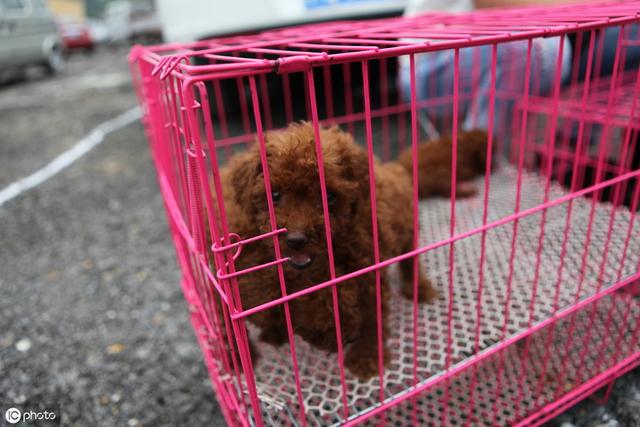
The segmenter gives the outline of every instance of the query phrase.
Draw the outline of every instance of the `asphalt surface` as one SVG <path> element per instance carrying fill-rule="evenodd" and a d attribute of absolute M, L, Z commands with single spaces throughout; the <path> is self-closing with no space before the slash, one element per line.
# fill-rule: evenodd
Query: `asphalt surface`
<path fill-rule="evenodd" d="M 139 122 L 109 135 L 105 142 L 62 173 L 0 207 L 0 406 L 14 405 L 60 404 L 63 426 L 224 425 L 187 314 L 179 286 L 179 274 L 149 151 Z M 72 58 L 64 75 L 54 78 L 36 76 L 0 87 L 0 190 L 12 181 L 32 173 L 89 132 L 92 128 L 137 104 L 129 82 L 125 49 Z"/>
<path fill-rule="evenodd" d="M 34 406 L 43 403 L 60 405 L 63 426 L 100 426 L 224 425 L 188 317 L 188 311 L 179 289 L 179 272 L 142 126 L 137 122 L 109 135 L 104 143 L 58 175 L 0 207 L 0 412 L 10 405 Z M 51 79 L 34 73 L 25 80 L 0 85 L 0 189 L 38 169 L 103 122 L 137 105 L 129 80 L 125 48 L 72 57 L 65 74 Z M 640 425 L 640 375 L 637 370 L 618 382 L 608 406 L 598 406 L 589 400 L 555 420 L 551 425 L 610 426 Z"/>

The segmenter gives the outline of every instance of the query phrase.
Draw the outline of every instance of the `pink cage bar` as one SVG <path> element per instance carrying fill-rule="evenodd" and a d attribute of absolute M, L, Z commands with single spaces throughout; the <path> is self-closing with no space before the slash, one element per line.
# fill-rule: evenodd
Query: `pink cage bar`
<path fill-rule="evenodd" d="M 144 123 L 183 276 L 182 286 L 220 407 L 229 425 L 539 425 L 640 364 L 640 225 L 636 219 L 640 197 L 639 94 L 640 0 L 551 7 L 477 11 L 468 15 L 429 14 L 408 18 L 323 23 L 191 43 L 132 48 L 130 59 L 132 75 L 144 113 Z M 339 125 L 365 147 L 372 167 L 374 156 L 392 162 L 402 149 L 413 150 L 413 250 L 382 260 L 377 239 L 373 238 L 373 262 L 347 274 L 336 274 L 333 249 L 337 238 L 330 225 L 323 159 L 317 165 L 330 269 L 326 280 L 293 292 L 287 286 L 281 238 L 288 231 L 279 225 L 273 201 L 267 201 L 270 233 L 240 236 L 229 226 L 220 174 L 229 159 L 253 144 L 259 144 L 262 169 L 269 171 L 264 136 L 302 119 L 312 123 L 318 155 L 320 126 Z M 377 312 L 378 374 L 364 381 L 345 370 L 338 289 L 355 285 L 349 279 L 374 273 L 379 308 L 381 273 L 388 270 L 391 284 L 387 361 L 383 353 L 381 315 Z M 322 353 L 294 333 L 290 305 L 317 292 L 331 292 L 336 353 Z M 451 134 L 451 196 L 418 200 L 417 150 L 425 139 Z M 484 175 L 474 181 L 479 191 L 474 197 L 456 198 L 459 136 L 467 124 L 486 131 L 488 148 Z M 397 264 L 407 258 L 424 265 L 440 296 L 427 306 L 397 296 Z M 238 290 L 246 278 L 268 269 L 278 275 L 279 297 L 253 307 L 243 307 Z M 278 308 L 284 311 L 286 344 L 278 347 L 260 342 L 251 316 Z M 274 242 L 270 262 L 239 270 L 242 249 L 266 240 Z M 370 173 L 371 230 L 377 234 L 375 175 Z M 270 173 L 264 173 L 264 189 L 270 195 Z M 263 357 L 252 359 L 251 341 Z"/>

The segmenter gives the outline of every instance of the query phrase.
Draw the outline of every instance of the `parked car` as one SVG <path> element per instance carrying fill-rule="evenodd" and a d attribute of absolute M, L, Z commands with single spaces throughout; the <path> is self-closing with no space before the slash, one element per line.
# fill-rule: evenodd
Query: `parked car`
<path fill-rule="evenodd" d="M 64 68 L 63 45 L 54 19 L 44 0 L 0 0 L 0 71 L 21 69 L 30 65 L 42 65 L 51 75 L 59 72 Z"/>
<path fill-rule="evenodd" d="M 90 35 L 95 45 L 99 45 L 111 42 L 112 36 L 108 26 L 104 21 L 96 19 L 87 19 L 86 23 L 89 29 Z"/>
<path fill-rule="evenodd" d="M 185 2 L 170 0 L 156 0 L 164 40 L 170 42 L 193 41 L 210 37 L 258 31 L 278 27 L 329 20 L 400 15 L 406 6 L 407 0 L 240 0 L 228 1 L 192 0 Z"/>
<path fill-rule="evenodd" d="M 94 41 L 91 34 L 89 26 L 83 22 L 63 18 L 58 20 L 58 27 L 65 49 L 69 50 L 82 49 L 89 51 L 94 50 Z"/>
<path fill-rule="evenodd" d="M 148 1 L 139 1 L 113 0 L 106 4 L 104 15 L 104 21 L 108 28 L 111 38 L 112 43 L 129 43 L 150 44 L 162 42 L 161 28 L 161 24 L 153 2 Z"/>

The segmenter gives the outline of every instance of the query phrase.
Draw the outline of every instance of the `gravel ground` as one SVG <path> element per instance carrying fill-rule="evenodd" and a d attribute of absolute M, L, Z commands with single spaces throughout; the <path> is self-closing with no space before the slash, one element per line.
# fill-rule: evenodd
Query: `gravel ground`
<path fill-rule="evenodd" d="M 72 166 L 45 183 L 0 207 L 0 405 L 32 405 L 48 403 L 60 404 L 63 425 L 154 425 L 224 425 L 187 317 L 187 309 L 179 290 L 179 275 L 161 201 L 142 128 L 138 122 L 110 135 L 105 142 Z M 94 126 L 134 106 L 136 102 L 130 87 L 124 49 L 73 57 L 65 74 L 53 79 L 36 76 L 0 87 L 0 190 L 14 180 L 30 174 L 89 132 Z M 597 406 L 589 399 L 548 424 L 554 426 L 640 426 L 640 371 L 636 370 L 619 381 L 607 406 Z"/>
<path fill-rule="evenodd" d="M 130 79 L 126 62 L 126 49 L 102 50 L 91 55 L 72 56 L 65 72 L 54 78 L 47 78 L 31 69 L 27 81 L 16 80 L 0 85 L 0 139 L 2 143 L 0 161 L 0 189 L 17 178 L 31 173 L 61 152 L 74 144 L 98 124 L 135 105 L 136 101 L 129 84 Z"/>
<path fill-rule="evenodd" d="M 611 396 L 604 406 L 596 404 L 593 399 L 588 398 L 547 424 L 547 427 L 640 427 L 640 370 L 637 369 L 618 379 L 615 384 Z M 596 397 L 604 393 L 604 390 L 595 395 Z"/>
<path fill-rule="evenodd" d="M 179 274 L 151 161 L 141 127 L 138 123 L 116 132 L 91 153 L 56 177 L 0 207 L 0 290 L 0 403 L 30 406 L 41 402 L 60 404 L 64 425 L 192 425 L 224 425 L 193 333 L 179 287 Z M 135 105 L 135 98 L 128 84 L 125 50 L 75 58 L 64 76 L 53 80 L 39 78 L 0 88 L 0 189 L 9 181 L 29 174 L 87 133 L 93 126 Z M 94 85 L 110 74 L 109 85 Z M 75 88 L 73 81 L 95 82 Z"/>

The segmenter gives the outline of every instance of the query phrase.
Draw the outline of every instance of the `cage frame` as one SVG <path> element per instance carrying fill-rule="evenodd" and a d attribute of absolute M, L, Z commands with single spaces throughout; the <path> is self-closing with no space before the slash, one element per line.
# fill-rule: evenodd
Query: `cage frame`
<path fill-rule="evenodd" d="M 381 269 L 441 247 L 450 247 L 450 283 L 452 285 L 455 242 L 477 235 L 484 240 L 488 231 L 498 226 L 514 223 L 535 213 L 545 214 L 549 209 L 624 182 L 635 184 L 632 211 L 637 207 L 640 170 L 620 171 L 617 177 L 603 180 L 605 146 L 598 155 L 596 184 L 547 201 L 552 174 L 551 161 L 545 165 L 547 181 L 544 203 L 488 223 L 486 214 L 489 180 L 485 179 L 485 209 L 482 226 L 460 233 L 455 230 L 456 160 L 459 104 L 457 90 L 460 49 L 476 46 L 493 46 L 518 40 L 529 41 L 528 61 L 531 57 L 531 39 L 542 37 L 566 37 L 570 32 L 583 34 L 612 26 L 623 26 L 640 22 L 640 2 L 605 1 L 593 4 L 578 13 L 568 6 L 478 12 L 463 16 L 434 14 L 411 18 L 317 24 L 247 36 L 237 36 L 202 42 L 133 48 L 130 57 L 134 84 L 145 113 L 143 121 L 149 138 L 178 259 L 183 268 L 183 289 L 186 299 L 194 309 L 192 319 L 223 414 L 229 423 L 263 425 L 260 399 L 257 393 L 245 322 L 248 316 L 280 305 L 284 306 L 293 371 L 298 372 L 295 345 L 288 304 L 292 300 L 323 289 L 332 289 L 339 361 L 342 357 L 336 286 L 352 278 L 373 272 L 379 289 Z M 421 53 L 454 50 L 456 67 L 453 92 L 451 229 L 449 238 L 424 246 L 415 241 L 415 249 L 386 260 L 380 260 L 377 237 L 375 182 L 370 180 L 375 264 L 339 277 L 332 270 L 331 279 L 291 294 L 286 293 L 282 268 L 287 259 L 280 254 L 278 235 L 286 231 L 276 225 L 273 202 L 268 202 L 272 229 L 270 233 L 241 239 L 227 226 L 218 165 L 215 131 L 210 122 L 202 134 L 198 114 L 210 115 L 206 83 L 237 78 L 248 79 L 253 118 L 268 195 L 270 189 L 263 122 L 265 92 L 260 78 L 270 74 L 304 73 L 315 136 L 324 217 L 329 218 L 319 133 L 320 119 L 316 99 L 314 69 L 339 64 L 361 63 L 364 89 L 364 119 L 370 171 L 373 167 L 372 113 L 369 86 L 369 62 L 404 55 L 410 58 L 412 96 L 409 105 L 413 150 L 418 146 L 418 114 L 420 102 L 415 95 L 415 57 Z M 406 393 L 389 400 L 381 387 L 379 404 L 360 414 L 349 414 L 343 366 L 341 371 L 343 395 L 343 425 L 355 425 L 382 415 L 392 407 L 408 401 L 467 370 L 474 370 L 484 360 L 498 354 L 522 340 L 598 303 L 600 299 L 633 286 L 640 278 L 640 265 L 636 273 L 562 308 L 556 306 L 553 315 L 534 325 L 529 318 L 528 328 L 480 351 L 477 341 L 475 355 L 455 365 L 448 356 L 444 372 L 407 389 Z M 519 425 L 538 425 L 639 364 L 640 351 L 626 359 L 605 369 L 586 383 L 521 419 Z M 188 194 L 182 194 L 183 202 L 176 199 L 176 183 L 170 181 L 164 172 L 173 168 L 169 154 L 155 147 L 175 145 L 162 131 L 168 124 L 158 97 L 166 80 L 177 86 L 167 95 L 181 98 L 173 101 L 175 123 L 182 123 L 181 129 L 173 129 L 178 140 L 189 141 L 185 170 L 180 171 Z M 277 268 L 284 296 L 256 307 L 242 310 L 237 291 L 237 278 L 262 268 Z M 275 261 L 240 272 L 233 263 L 242 247 L 261 239 L 271 239 L 275 247 Z M 211 339 L 224 340 L 224 326 L 232 350 L 236 344 L 238 353 L 225 362 L 228 371 L 236 374 L 236 383 L 223 381 L 212 350 Z M 442 23 L 453 26 L 474 22 L 467 34 L 449 33 L 447 26 L 432 32 L 410 32 L 417 25 Z M 222 299 L 224 325 L 206 317 L 217 314 L 198 295 L 198 291 Z M 490 31 L 479 24 L 498 20 L 512 31 Z M 198 66 L 189 63 L 192 56 L 203 56 L 222 63 Z M 296 392 L 301 414 L 305 412 L 300 380 L 296 373 Z M 209 249 L 203 231 L 206 223 L 216 225 L 210 228 L 212 244 Z M 637 95 L 637 86 L 627 127 L 631 129 Z M 192 277 L 193 262 L 198 265 L 205 277 Z M 244 50 L 257 58 L 235 57 L 231 53 Z M 203 190 L 211 185 L 206 170 L 212 171 L 214 193 Z M 417 43 L 405 39 L 418 37 L 440 40 Z M 285 43 L 305 53 L 274 48 Z M 553 159 L 556 141 L 543 149 Z M 331 226 L 325 229 L 331 261 Z M 489 153 L 493 139 L 492 120 L 489 120 Z M 552 95 L 557 109 L 560 83 Z M 236 388 L 246 387 L 249 402 Z M 622 154 L 632 150 L 628 137 Z M 453 303 L 453 288 L 450 284 L 450 315 Z M 489 154 L 486 168 L 488 177 L 492 162 Z M 277 59 L 265 59 L 257 56 L 275 54 Z M 495 73 L 491 95 L 495 105 Z M 211 284 L 209 289 L 197 289 L 203 282 Z M 412 181 L 417 188 L 416 162 Z M 539 16 L 540 22 L 532 24 L 530 16 Z M 380 108 L 381 118 L 392 107 Z M 614 101 L 610 99 L 607 105 L 608 117 Z M 380 380 L 382 384 L 384 367 L 380 361 Z M 614 65 L 613 88 L 619 67 Z M 292 37 L 309 30 L 313 35 Z M 205 205 L 207 218 L 197 208 Z M 187 258 L 187 253 L 195 254 L 195 261 Z M 209 271 L 212 259 L 217 271 Z M 631 340 L 637 342 L 637 327 Z M 306 426 L 306 416 L 297 419 Z M 621 197 L 617 185 L 615 199 Z M 329 54 L 321 49 L 340 51 Z M 355 39 L 365 40 L 358 46 Z"/>

